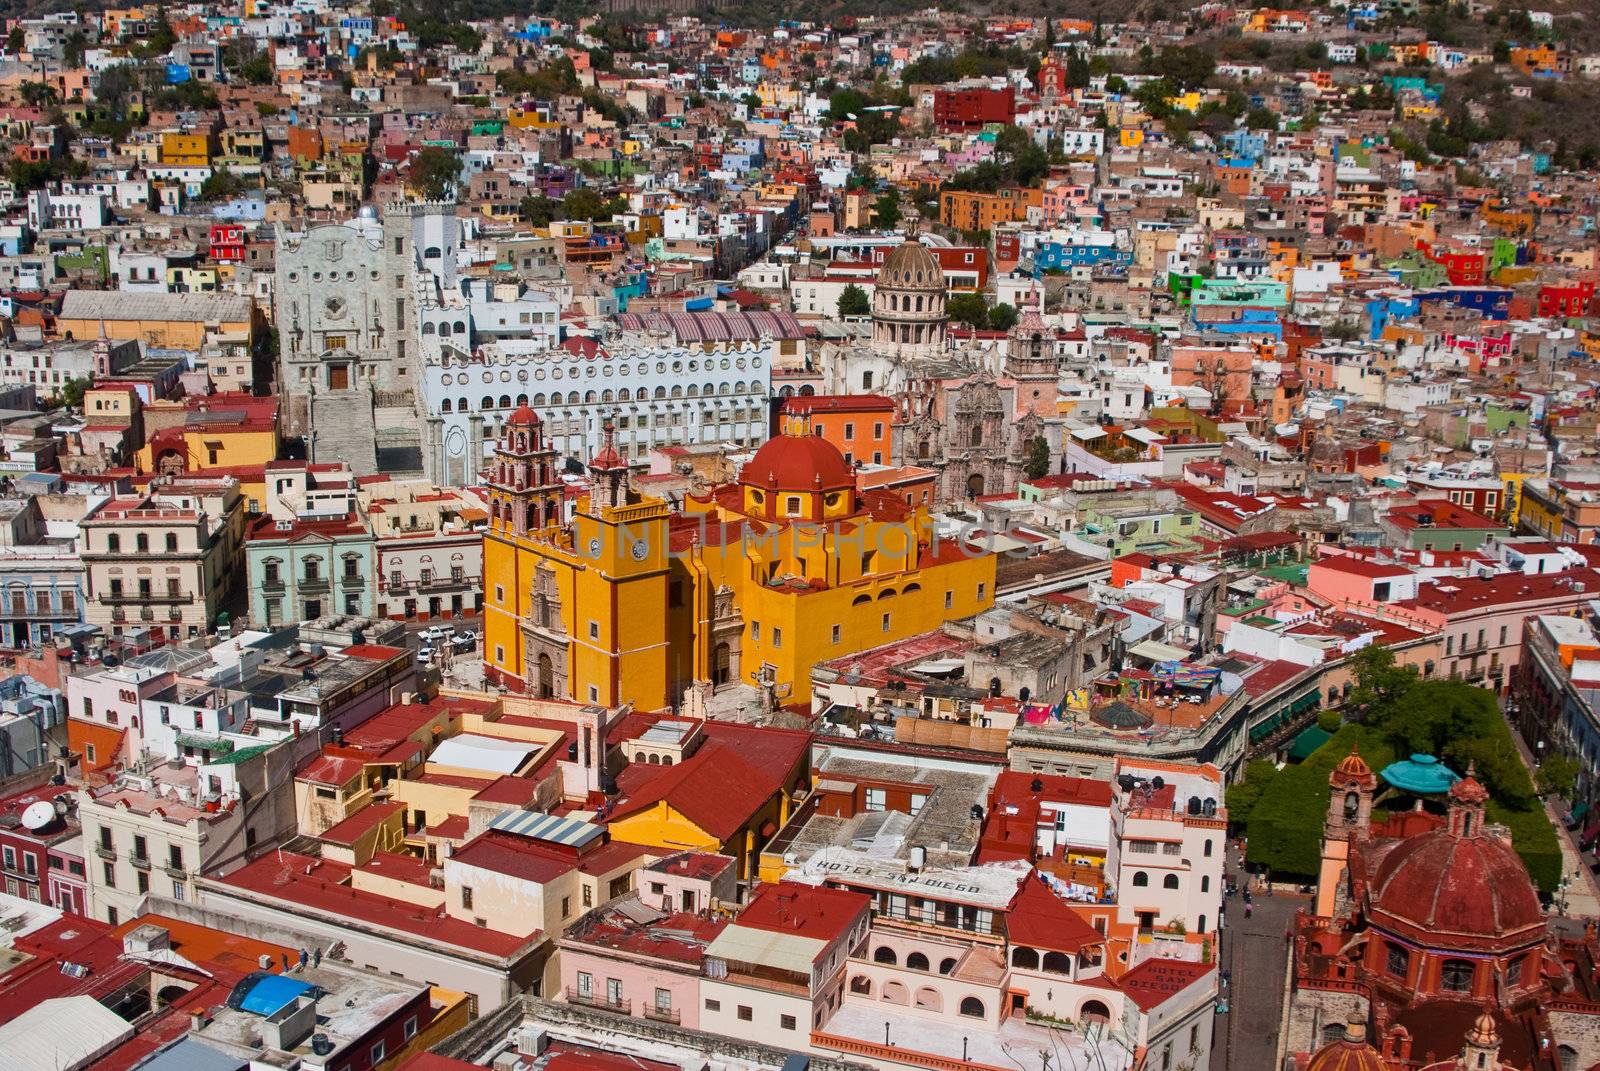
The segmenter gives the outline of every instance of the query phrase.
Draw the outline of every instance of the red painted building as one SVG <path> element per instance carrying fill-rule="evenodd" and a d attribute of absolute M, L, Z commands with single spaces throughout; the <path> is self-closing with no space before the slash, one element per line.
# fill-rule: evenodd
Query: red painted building
<path fill-rule="evenodd" d="M 49 905 L 73 915 L 86 915 L 88 894 L 85 861 L 81 850 L 82 842 L 76 817 L 75 792 L 70 786 L 43 783 L 0 800 L 0 864 L 6 894 Z"/>
<path fill-rule="evenodd" d="M 1588 306 L 1595 293 L 1595 283 L 1591 280 L 1573 282 L 1563 285 L 1548 285 L 1540 287 L 1537 297 L 1537 314 L 1541 317 L 1563 318 L 1568 317 L 1579 317 L 1587 315 Z"/>
<path fill-rule="evenodd" d="M 934 92 L 934 117 L 936 125 L 943 129 L 952 130 L 975 129 L 991 123 L 1012 124 L 1016 114 L 1015 90 L 1009 86 L 1002 89 L 983 88 L 939 89 Z"/>
<path fill-rule="evenodd" d="M 217 223 L 211 225 L 209 233 L 210 258 L 217 263 L 240 263 L 244 261 L 247 241 L 244 224 L 234 223 Z"/>
<path fill-rule="evenodd" d="M 990 272 L 990 262 L 987 250 L 980 246 L 952 246 L 944 247 L 928 246 L 928 251 L 934 255 L 942 270 L 949 288 L 959 290 L 980 290 L 986 287 Z M 874 246 L 870 252 L 870 260 L 874 270 L 880 269 L 897 247 L 891 246 Z"/>

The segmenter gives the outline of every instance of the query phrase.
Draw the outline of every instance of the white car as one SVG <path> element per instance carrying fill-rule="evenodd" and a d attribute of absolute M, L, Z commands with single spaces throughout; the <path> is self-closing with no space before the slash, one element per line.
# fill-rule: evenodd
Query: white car
<path fill-rule="evenodd" d="M 476 632 L 469 630 L 456 630 L 453 637 L 456 642 L 465 642 L 471 644 L 476 644 L 478 638 Z"/>
<path fill-rule="evenodd" d="M 421 631 L 419 635 L 424 639 L 430 641 L 434 641 L 446 638 L 453 632 L 448 626 L 438 625 L 436 626 L 431 626 Z"/>
<path fill-rule="evenodd" d="M 416 661 L 418 665 L 426 666 L 432 664 L 435 653 L 434 648 L 430 646 L 424 646 L 418 649 L 416 656 Z"/>

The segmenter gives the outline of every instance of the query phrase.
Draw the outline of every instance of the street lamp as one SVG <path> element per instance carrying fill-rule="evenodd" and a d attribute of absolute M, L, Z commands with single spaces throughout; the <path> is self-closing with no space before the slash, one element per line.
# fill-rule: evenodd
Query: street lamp
<path fill-rule="evenodd" d="M 885 1041 L 884 1043 L 887 1048 L 890 1044 L 890 1022 L 886 1020 L 884 1024 L 885 1030 Z"/>

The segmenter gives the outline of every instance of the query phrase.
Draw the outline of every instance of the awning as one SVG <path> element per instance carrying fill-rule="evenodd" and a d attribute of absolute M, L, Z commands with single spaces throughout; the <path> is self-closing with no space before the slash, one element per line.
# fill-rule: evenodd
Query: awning
<path fill-rule="evenodd" d="M 1134 427 L 1125 430 L 1124 434 L 1129 438 L 1142 443 L 1149 444 L 1166 441 L 1166 437 L 1146 428 Z"/>
<path fill-rule="evenodd" d="M 1128 654 L 1156 662 L 1181 661 L 1190 658 L 1190 651 L 1156 640 L 1144 640 L 1129 649 Z"/>
<path fill-rule="evenodd" d="M 1317 725 L 1313 724 L 1301 732 L 1296 738 L 1288 751 L 1288 757 L 1295 762 L 1304 761 L 1330 739 L 1331 735 Z"/>
<path fill-rule="evenodd" d="M 1082 441 L 1091 441 L 1105 436 L 1105 430 L 1095 427 L 1071 428 L 1071 436 Z"/>

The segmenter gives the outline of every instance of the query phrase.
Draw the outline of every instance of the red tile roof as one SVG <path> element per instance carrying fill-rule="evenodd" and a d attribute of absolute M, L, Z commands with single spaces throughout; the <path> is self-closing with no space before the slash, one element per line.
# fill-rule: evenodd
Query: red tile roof
<path fill-rule="evenodd" d="M 725 841 L 741 829 L 767 802 L 784 789 L 794 772 L 807 761 L 811 734 L 801 731 L 709 722 L 704 724 L 705 743 L 681 763 L 670 767 L 630 764 L 617 779 L 622 794 L 608 817 L 613 819 L 639 813 L 663 802 L 708 833 Z"/>
<path fill-rule="evenodd" d="M 759 886 L 756 895 L 735 920 L 740 927 L 792 934 L 831 942 L 848 932 L 873 901 L 869 895 L 859 892 L 787 882 Z"/>
<path fill-rule="evenodd" d="M 1179 960 L 1152 958 L 1141 963 L 1118 979 L 1118 985 L 1143 1011 L 1147 1013 L 1215 969 L 1209 964 Z"/>
<path fill-rule="evenodd" d="M 1010 943 L 1025 945 L 1039 950 L 1075 953 L 1088 946 L 1104 944 L 1106 937 L 1091 926 L 1035 872 L 1022 882 L 1006 914 L 1006 929 Z"/>

